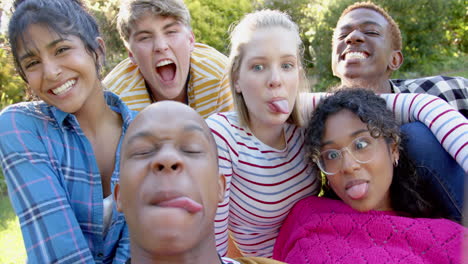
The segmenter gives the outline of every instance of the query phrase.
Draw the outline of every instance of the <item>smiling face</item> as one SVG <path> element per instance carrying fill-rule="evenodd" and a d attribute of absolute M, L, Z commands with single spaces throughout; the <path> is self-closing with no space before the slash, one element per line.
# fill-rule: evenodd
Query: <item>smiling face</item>
<path fill-rule="evenodd" d="M 96 69 L 95 58 L 86 50 L 82 41 L 74 35 L 60 36 L 47 27 L 40 25 L 32 24 L 27 29 L 24 35 L 24 42 L 19 41 L 18 50 L 18 56 L 20 65 L 25 75 L 28 85 L 34 94 L 47 103 L 56 107 L 65 112 L 72 113 L 77 113 L 93 98 L 99 98 L 97 94 L 102 92 Z"/>
<path fill-rule="evenodd" d="M 186 95 L 185 85 L 188 77 L 190 66 L 190 58 L 194 45 L 194 37 L 189 28 L 179 21 L 172 17 L 165 17 L 146 14 L 135 22 L 132 28 L 128 43 L 130 57 L 134 63 L 138 64 L 140 70 L 156 101 L 167 100 L 173 100 L 184 102 Z"/>
<path fill-rule="evenodd" d="M 376 138 L 374 154 L 372 160 L 363 164 L 358 162 L 346 151 L 342 152 L 342 167 L 336 174 L 327 176 L 330 186 L 337 195 L 347 204 L 356 210 L 360 211 L 379 210 L 390 210 L 390 187 L 393 177 L 393 161 L 398 158 L 398 152 L 394 144 L 388 144 L 382 137 Z M 342 110 L 328 117 L 325 123 L 325 130 L 322 139 L 322 143 L 321 152 L 331 149 L 341 149 L 350 145 L 356 138 L 364 136 L 371 137 L 366 124 L 362 122 L 358 116 L 348 110 Z"/>
<path fill-rule="evenodd" d="M 290 115 L 295 103 L 298 90 L 300 75 L 299 70 L 301 66 L 297 56 L 298 56 L 297 42 L 291 40 L 296 39 L 295 35 L 292 31 L 279 27 L 259 29 L 252 33 L 251 39 L 243 46 L 243 55 L 240 66 L 238 76 L 235 77 L 235 87 L 237 94 L 241 92 L 247 107 L 250 121 L 249 126 L 252 130 L 266 128 L 273 126 L 283 125 Z"/>
<path fill-rule="evenodd" d="M 389 29 L 389 24 L 385 18 L 380 14 L 373 10 L 365 8 L 357 8 L 344 15 L 338 22 L 333 35 L 332 56 L 332 68 L 334 75 L 340 78 L 343 82 L 348 83 L 355 79 L 373 80 L 380 79 L 387 80 L 390 76 L 392 71 L 398 69 L 402 62 L 402 56 L 401 51 L 392 49 L 392 36 Z"/>
<path fill-rule="evenodd" d="M 194 248 L 206 245 L 206 240 L 214 245 L 214 218 L 218 203 L 224 198 L 224 177 L 219 174 L 218 170 L 216 146 L 209 129 L 203 119 L 192 109 L 180 103 L 166 101 L 154 104 L 143 110 L 130 125 L 123 142 L 121 156 L 120 184 L 116 187 L 115 192 L 118 210 L 124 213 L 129 227 L 132 246 L 132 255 L 136 252 L 146 252 L 151 255 L 158 256 L 178 255 Z"/>

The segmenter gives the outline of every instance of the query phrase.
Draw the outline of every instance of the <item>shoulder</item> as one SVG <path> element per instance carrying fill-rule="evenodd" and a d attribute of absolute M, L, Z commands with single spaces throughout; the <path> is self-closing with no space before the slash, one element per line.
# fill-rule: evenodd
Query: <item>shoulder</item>
<path fill-rule="evenodd" d="M 227 57 L 223 54 L 215 49 L 207 45 L 199 43 L 195 43 L 194 49 L 191 54 L 191 61 L 192 67 L 200 67 L 204 66 L 208 68 L 216 73 L 221 75 L 224 74 L 228 61 Z"/>
<path fill-rule="evenodd" d="M 238 262 L 225 262 L 226 264 L 229 263 L 250 264 L 284 264 L 284 262 L 281 262 L 270 258 L 260 257 L 241 257 L 234 260 Z"/>
<path fill-rule="evenodd" d="M 395 79 L 391 80 L 392 83 L 403 91 L 407 89 L 411 92 L 428 92 L 432 89 L 437 88 L 445 90 L 450 89 L 465 89 L 468 85 L 468 79 L 461 77 L 454 77 L 438 75 L 436 76 L 432 76 L 413 79 Z"/>
<path fill-rule="evenodd" d="M 216 126 L 218 125 L 228 127 L 238 127 L 240 126 L 238 116 L 236 112 L 234 111 L 230 111 L 232 112 L 226 112 L 216 113 L 209 116 L 206 120 L 206 121 L 210 127 Z"/>
<path fill-rule="evenodd" d="M 295 215 L 295 217 L 303 217 L 306 215 L 314 215 L 322 213 L 354 213 L 355 211 L 350 207 L 340 200 L 336 200 L 328 198 L 322 197 L 313 196 L 309 196 L 304 198 L 295 204 L 290 215 Z"/>
<path fill-rule="evenodd" d="M 127 90 L 131 90 L 135 86 L 139 84 L 143 80 L 143 76 L 141 74 L 137 65 L 131 62 L 130 58 L 127 58 L 122 61 L 109 72 L 106 76 L 103 81 L 104 87 L 118 94 L 125 92 Z"/>
<path fill-rule="evenodd" d="M 131 111 L 128 107 L 122 100 L 119 96 L 114 93 L 110 91 L 105 91 L 104 94 L 107 103 L 113 110 L 121 115 L 125 125 L 131 122 L 137 114 L 139 112 L 132 110 Z"/>
<path fill-rule="evenodd" d="M 4 131 L 18 126 L 25 127 L 30 127 L 34 125 L 34 123 L 41 122 L 54 122 L 55 120 L 51 106 L 41 101 L 37 101 L 33 102 L 23 102 L 8 106 L 0 112 L 0 129 Z"/>

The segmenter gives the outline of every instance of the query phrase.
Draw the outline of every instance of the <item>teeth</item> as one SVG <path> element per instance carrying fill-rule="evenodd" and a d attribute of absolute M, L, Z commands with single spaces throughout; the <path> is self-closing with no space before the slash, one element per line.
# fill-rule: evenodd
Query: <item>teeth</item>
<path fill-rule="evenodd" d="M 167 59 L 168 60 L 164 60 L 158 63 L 156 66 L 157 67 L 165 66 L 166 65 L 174 63 L 172 61 Z"/>
<path fill-rule="evenodd" d="M 365 59 L 366 57 L 366 55 L 364 53 L 360 52 L 349 52 L 351 53 L 347 53 L 346 56 L 347 59 Z"/>
<path fill-rule="evenodd" d="M 61 94 L 69 90 L 76 82 L 76 80 L 71 80 L 69 81 L 68 81 L 64 84 L 57 88 L 53 89 L 52 88 L 52 92 L 56 95 L 57 95 Z"/>

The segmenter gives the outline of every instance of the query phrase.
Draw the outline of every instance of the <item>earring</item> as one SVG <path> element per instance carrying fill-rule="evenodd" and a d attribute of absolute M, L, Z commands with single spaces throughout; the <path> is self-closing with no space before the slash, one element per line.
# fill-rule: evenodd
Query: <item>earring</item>
<path fill-rule="evenodd" d="M 394 167 L 398 167 L 398 165 L 399 159 L 395 159 L 393 165 L 394 163 Z"/>

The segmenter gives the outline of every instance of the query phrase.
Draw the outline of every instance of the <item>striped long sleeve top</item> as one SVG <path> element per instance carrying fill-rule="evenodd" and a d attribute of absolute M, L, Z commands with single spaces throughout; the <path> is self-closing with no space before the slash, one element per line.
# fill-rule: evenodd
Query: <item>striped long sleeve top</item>
<path fill-rule="evenodd" d="M 274 244 L 280 228 L 285 218 L 294 204 L 303 197 L 317 194 L 319 185 L 314 174 L 305 161 L 303 148 L 304 140 L 303 129 L 289 124 L 283 125 L 287 141 L 286 149 L 280 150 L 272 149 L 257 139 L 248 128 L 240 127 L 236 112 L 214 114 L 206 120 L 215 138 L 218 148 L 220 172 L 226 176 L 226 192 L 224 201 L 219 205 L 215 222 L 217 247 L 220 254 L 225 254 L 227 250 L 228 230 L 245 256 L 258 256 L 271 257 Z M 381 96 L 387 101 L 387 107 L 395 113 L 395 117 L 401 124 L 416 121 L 420 121 L 430 128 L 446 150 L 447 150 L 468 173 L 468 122 L 459 112 L 455 110 L 444 101 L 434 96 L 423 94 L 385 94 Z M 326 94 L 304 94 L 300 100 L 304 103 L 303 110 L 308 113 L 313 110 L 315 106 Z"/>
<path fill-rule="evenodd" d="M 233 109 L 233 101 L 228 79 L 225 70 L 227 63 L 227 57 L 211 47 L 200 43 L 195 43 L 195 47 L 191 54 L 190 65 L 190 78 L 188 82 L 187 92 L 188 98 L 188 105 L 194 109 L 205 119 L 212 114 L 220 112 L 229 111 Z M 146 106 L 152 103 L 151 98 L 146 87 L 144 79 L 137 65 L 133 63 L 127 58 L 117 65 L 105 78 L 103 82 L 106 88 L 120 96 L 130 109 L 140 111 Z"/>

